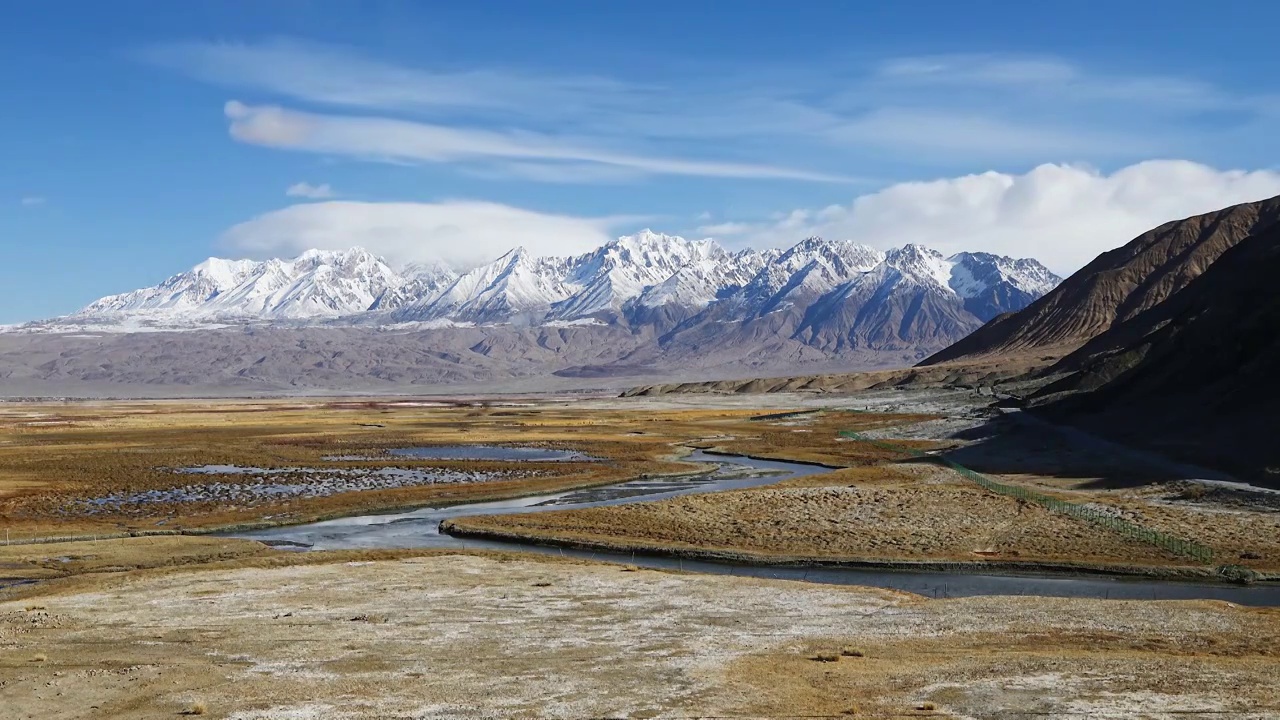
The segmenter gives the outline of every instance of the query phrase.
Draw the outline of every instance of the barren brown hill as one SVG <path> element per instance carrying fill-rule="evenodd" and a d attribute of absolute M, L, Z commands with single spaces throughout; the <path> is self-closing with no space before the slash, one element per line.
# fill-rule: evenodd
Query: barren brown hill
<path fill-rule="evenodd" d="M 1229 249 L 1249 237 L 1275 226 L 1280 220 L 1280 197 L 1244 204 L 1166 224 L 1145 233 L 1124 246 L 1104 254 L 1063 282 L 1060 286 L 1021 311 L 997 317 L 967 337 L 923 361 L 923 365 L 1014 355 L 1063 356 L 1075 350 L 1118 323 L 1127 321 L 1179 293 Z"/>
<path fill-rule="evenodd" d="M 1280 224 L 1273 224 L 1248 237 L 1222 255 L 1207 271 L 1166 302 L 1115 326 L 1059 365 L 1075 372 L 1043 388 L 1031 401 L 1049 414 L 1114 437 L 1227 470 L 1256 483 L 1280 487 L 1280 447 L 1275 438 L 1280 397 L 1280 233 Z"/>

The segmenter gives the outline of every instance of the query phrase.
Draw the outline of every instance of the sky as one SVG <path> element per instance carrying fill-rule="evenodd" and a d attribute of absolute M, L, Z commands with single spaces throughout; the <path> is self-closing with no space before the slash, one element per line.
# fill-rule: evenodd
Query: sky
<path fill-rule="evenodd" d="M 538 254 L 570 254 L 646 227 L 691 238 L 713 237 L 729 247 L 790 245 L 812 234 L 888 247 L 915 241 L 947 253 L 969 250 L 1038 258 L 1063 275 L 1158 223 L 1280 193 L 1280 55 L 1273 51 L 1280 6 L 1254 2 L 931 2 L 894 3 L 719 1 L 330 2 L 319 0 L 53 1 L 5 5 L 6 41 L 0 45 L 0 248 L 0 324 L 70 313 L 101 296 L 152 285 L 209 257 L 289 257 L 311 247 L 340 250 L 359 244 L 398 263 L 436 260 L 466 269 L 520 245 Z"/>

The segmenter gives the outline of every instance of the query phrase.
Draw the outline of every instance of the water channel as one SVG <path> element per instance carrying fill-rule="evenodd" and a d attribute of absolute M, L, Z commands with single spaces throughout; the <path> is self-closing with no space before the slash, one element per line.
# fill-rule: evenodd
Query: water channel
<path fill-rule="evenodd" d="M 831 471 L 822 466 L 695 451 L 687 460 L 712 464 L 715 469 L 700 475 L 641 479 L 585 489 L 499 501 L 420 509 L 405 513 L 353 516 L 308 524 L 234 533 L 230 536 L 257 540 L 282 548 L 313 550 L 435 547 L 526 551 L 628 563 L 637 566 L 739 576 L 800 580 L 822 583 L 871 586 L 901 590 L 938 598 L 983 595 L 1021 595 L 1131 599 L 1218 599 L 1245 605 L 1280 606 L 1280 584 L 1238 585 L 1104 577 L 999 573 L 897 571 L 831 566 L 750 565 L 684 559 L 656 554 L 597 552 L 526 543 L 457 538 L 438 531 L 445 519 L 476 515 L 535 512 L 654 501 L 683 495 L 768 485 L 785 479 Z"/>

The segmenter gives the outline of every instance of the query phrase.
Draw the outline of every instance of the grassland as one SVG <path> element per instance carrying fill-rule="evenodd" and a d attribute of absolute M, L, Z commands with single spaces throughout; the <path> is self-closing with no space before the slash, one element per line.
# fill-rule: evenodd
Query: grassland
<path fill-rule="evenodd" d="M 605 483 L 641 475 L 696 471 L 700 468 L 679 462 L 680 444 L 735 433 L 752 425 L 753 410 L 718 409 L 639 412 L 583 411 L 569 405 L 517 406 L 388 402 L 270 403 L 232 402 L 206 403 L 150 402 L 4 406 L 0 411 L 0 525 L 12 540 L 57 536 L 182 531 L 247 524 L 300 522 L 316 518 L 434 504 L 489 500 Z M 227 474 L 180 474 L 175 469 L 211 465 L 250 467 L 274 471 L 272 483 L 306 483 L 309 470 L 343 472 L 390 467 L 426 471 L 463 471 L 497 476 L 488 482 L 423 485 L 359 492 L 335 492 L 321 497 L 259 498 L 233 503 L 222 501 L 138 502 L 126 507 L 94 504 L 105 498 L 243 482 L 245 477 Z M 439 461 L 379 457 L 388 448 L 448 443 L 511 443 L 581 450 L 604 461 L 551 463 Z M 364 460 L 333 460 L 338 457 L 368 457 Z"/>
<path fill-rule="evenodd" d="M 1280 514 L 1173 501 L 1149 486 L 1100 490 L 1087 483 L 1027 474 L 1026 459 L 1002 479 L 1103 509 L 1140 525 L 1212 547 L 1217 561 L 1205 564 L 1012 498 L 991 493 L 952 471 L 876 444 L 840 437 L 840 430 L 887 433 L 933 421 L 928 414 L 765 410 L 729 403 L 677 407 L 635 400 L 628 403 L 423 403 L 387 401 L 299 402 L 174 402 L 8 405 L 0 413 L 0 525 L 9 541 L 49 537 L 191 532 L 237 526 L 292 523 L 333 516 L 511 497 L 611 482 L 642 475 L 698 471 L 677 459 L 691 447 L 822 464 L 842 469 L 765 487 L 622 506 L 451 520 L 447 526 L 460 533 L 631 550 L 720 555 L 753 560 L 1006 564 L 1014 567 L 1077 568 L 1143 572 L 1210 573 L 1220 564 L 1241 565 L 1266 574 L 1280 570 Z M 347 473 L 392 465 L 407 471 L 473 473 L 489 480 L 356 491 L 337 480 L 323 496 L 202 497 L 199 489 L 245 481 L 242 475 L 176 473 L 174 469 L 208 464 L 271 469 L 271 484 L 296 485 L 312 481 L 315 472 Z M 380 455 L 391 447 L 458 443 L 515 444 L 580 450 L 601 462 L 489 462 L 420 460 Z M 1070 450 L 1028 436 L 1019 448 L 1042 466 L 1053 467 Z M 165 492 L 186 489 L 194 498 L 101 506 L 102 498 Z M 897 446 L 944 451 L 956 443 L 925 439 L 896 439 Z"/>
<path fill-rule="evenodd" d="M 1280 714 L 1280 612 L 1213 602 L 1149 602 L 1007 597 L 932 600 L 893 591 L 654 571 L 513 553 L 401 550 L 290 553 L 254 542 L 201 535 L 149 535 L 122 539 L 1 545 L 0 610 L 0 715 L 43 718 L 203 716 L 238 720 L 345 717 L 856 717 L 860 718 L 1223 717 L 1260 720 Z M 839 430 L 893 433 L 929 420 L 929 414 L 805 412 L 752 408 L 740 400 L 683 407 L 667 401 L 507 404 L 371 402 L 191 402 L 7 405 L 0 409 L 0 525 L 12 538 L 201 531 L 226 525 L 298 522 L 317 517 L 527 494 L 697 469 L 677 459 L 691 447 L 826 464 L 840 469 L 764 487 L 622 506 L 459 520 L 475 529 L 545 540 L 671 551 L 710 551 L 760 559 L 1063 563 L 1166 569 L 1186 562 L 1142 543 L 986 490 L 945 468 L 878 445 L 840 438 Z M 1252 567 L 1276 567 L 1279 513 L 1170 500 L 1168 489 L 1147 485 L 1100 490 L 1095 483 L 1034 474 L 1054 459 L 1011 464 L 1002 479 L 1119 511 L 1135 521 L 1211 544 L 1222 557 L 1261 549 Z M 242 482 L 243 476 L 179 474 L 174 468 L 227 464 L 280 470 L 271 483 L 304 484 L 310 470 L 388 466 L 510 474 L 486 481 L 255 500 L 231 506 L 215 501 L 138 503 L 122 513 L 85 503 L 100 497 Z M 601 462 L 538 463 L 431 461 L 384 457 L 389 447 L 455 443 L 518 444 L 581 450 Z M 916 449 L 950 452 L 956 443 L 920 438 L 893 441 Z"/>
<path fill-rule="evenodd" d="M 1233 509 L 1195 502 L 1169 502 L 1161 485 L 1097 489 L 1094 483 L 1026 474 L 998 477 L 1065 501 L 1085 505 L 1134 524 L 1212 548 L 1212 561 L 1193 559 L 1029 502 L 993 493 L 950 469 L 873 443 L 838 437 L 839 430 L 863 428 L 884 418 L 876 414 L 829 412 L 820 414 L 756 419 L 754 427 L 712 443 L 716 448 L 741 453 L 844 465 L 844 470 L 739 491 L 675 498 L 661 502 L 552 512 L 457 518 L 445 523 L 450 532 L 471 536 L 530 540 L 620 551 L 657 552 L 767 562 L 971 563 L 1025 569 L 1056 569 L 1214 577 L 1222 566 L 1244 567 L 1267 578 L 1280 570 L 1280 513 L 1269 507 Z M 949 448 L 955 443 L 898 439 L 893 444 L 903 448 Z M 1107 473 L 1122 475 L 1129 471 L 1120 460 L 1107 458 Z M 916 418 L 899 417 L 893 423 L 911 424 Z M 1045 457 L 1046 467 L 1063 460 Z M 1029 436 L 1028 442 L 1038 447 L 1041 439 Z"/>

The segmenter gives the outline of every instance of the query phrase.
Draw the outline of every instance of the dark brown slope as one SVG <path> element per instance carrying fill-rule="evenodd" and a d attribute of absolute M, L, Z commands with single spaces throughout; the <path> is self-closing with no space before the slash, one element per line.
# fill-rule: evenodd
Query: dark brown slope
<path fill-rule="evenodd" d="M 1124 322 L 1176 295 L 1228 250 L 1245 239 L 1280 223 L 1280 196 L 1268 200 L 1244 204 L 1166 224 L 1144 234 L 1122 247 L 1103 254 L 1047 295 L 1018 312 L 997 317 L 967 337 L 921 362 L 925 365 L 1017 354 L 1066 355 L 1120 322 Z"/>
<path fill-rule="evenodd" d="M 1171 455 L 1224 469 L 1255 483 L 1280 487 L 1280 225 L 1272 225 L 1240 242 L 1173 298 L 1098 337 L 1100 350 L 1082 360 L 1083 366 L 1073 375 L 1043 389 L 1032 402 L 1041 405 L 1039 411 L 1125 441 L 1144 445 Z"/>

